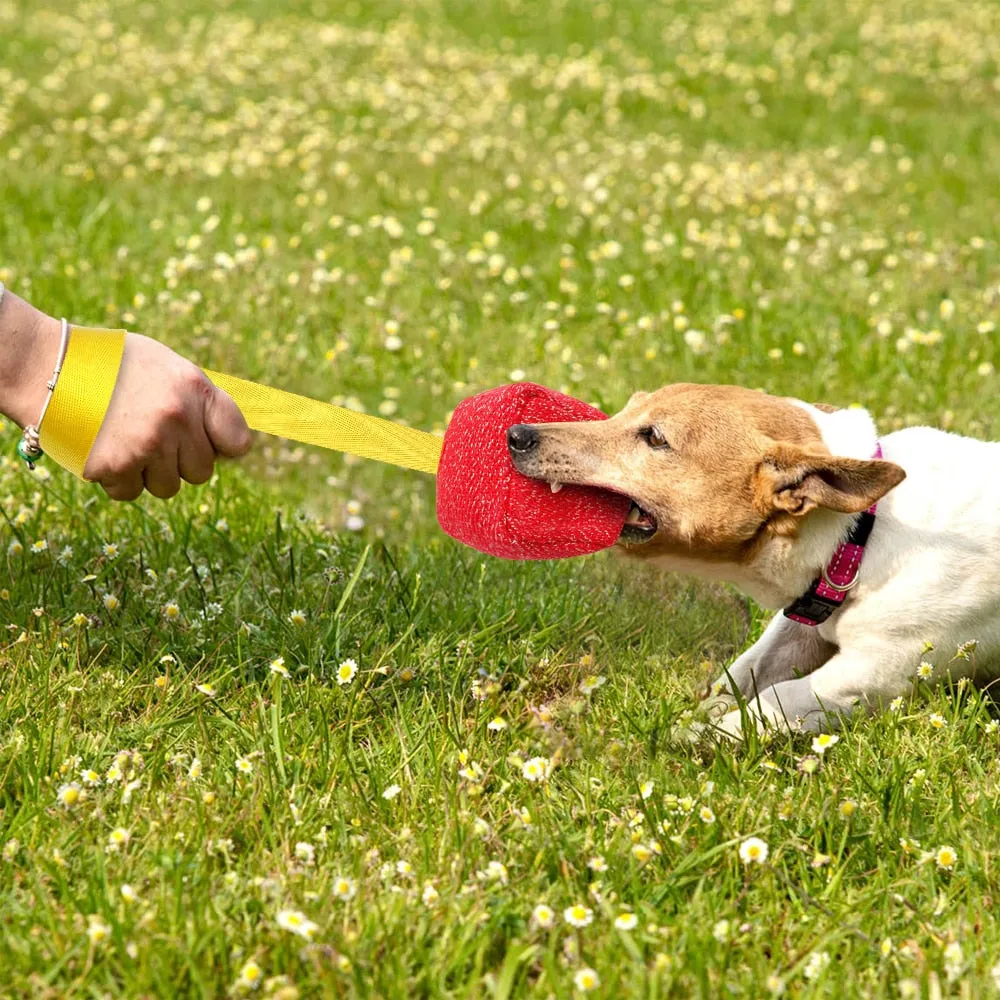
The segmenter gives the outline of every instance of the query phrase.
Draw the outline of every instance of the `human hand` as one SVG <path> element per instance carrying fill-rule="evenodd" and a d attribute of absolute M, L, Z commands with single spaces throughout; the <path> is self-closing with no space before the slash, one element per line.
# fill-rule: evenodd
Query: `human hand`
<path fill-rule="evenodd" d="M 84 479 L 99 483 L 111 499 L 127 501 L 136 499 L 146 489 L 156 497 L 168 499 L 178 493 L 182 479 L 193 484 L 205 483 L 212 475 L 216 457 L 237 457 L 246 453 L 251 444 L 251 433 L 238 407 L 226 393 L 214 386 L 199 368 L 159 342 L 130 332 L 126 337 L 120 370 L 111 402 L 84 469 Z"/>

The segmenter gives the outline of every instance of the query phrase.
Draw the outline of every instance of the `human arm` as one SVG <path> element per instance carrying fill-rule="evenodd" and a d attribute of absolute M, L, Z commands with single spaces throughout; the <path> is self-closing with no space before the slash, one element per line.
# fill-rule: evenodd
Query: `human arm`
<path fill-rule="evenodd" d="M 199 368 L 157 341 L 135 334 L 127 334 L 114 394 L 84 471 L 85 478 L 100 483 L 113 500 L 134 500 L 145 488 L 156 497 L 169 498 L 179 491 L 181 479 L 197 484 L 210 479 L 217 457 L 237 457 L 250 449 L 251 435 L 242 414 L 227 394 L 213 385 Z M 47 384 L 58 359 L 61 322 L 45 314 L 9 290 L 0 293 L 0 411 L 22 427 L 37 421 L 47 398 Z"/>

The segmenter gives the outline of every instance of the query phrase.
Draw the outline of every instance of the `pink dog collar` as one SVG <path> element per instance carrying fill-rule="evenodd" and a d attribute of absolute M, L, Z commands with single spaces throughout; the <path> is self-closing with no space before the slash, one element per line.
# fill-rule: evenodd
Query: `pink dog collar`
<path fill-rule="evenodd" d="M 806 592 L 784 610 L 785 617 L 810 627 L 814 627 L 824 622 L 841 606 L 847 595 L 857 583 L 866 545 L 875 521 L 877 504 L 874 504 L 859 516 L 846 541 L 839 545 L 827 566 Z M 882 448 L 877 444 L 874 458 L 882 459 Z"/>

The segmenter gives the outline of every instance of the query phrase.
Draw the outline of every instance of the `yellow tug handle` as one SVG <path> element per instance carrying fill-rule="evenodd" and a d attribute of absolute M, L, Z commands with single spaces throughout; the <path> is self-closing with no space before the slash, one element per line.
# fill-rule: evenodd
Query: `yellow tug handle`
<path fill-rule="evenodd" d="M 234 399 L 252 429 L 299 442 L 436 475 L 443 441 L 434 435 L 390 421 L 205 369 L 210 380 Z M 65 360 L 40 430 L 41 447 L 54 461 L 80 478 L 111 401 L 122 358 L 126 331 L 97 329 L 72 326 Z"/>

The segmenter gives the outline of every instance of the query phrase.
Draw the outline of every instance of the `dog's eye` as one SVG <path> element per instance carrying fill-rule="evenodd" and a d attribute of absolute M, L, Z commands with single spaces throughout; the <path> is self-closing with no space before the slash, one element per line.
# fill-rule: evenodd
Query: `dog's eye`
<path fill-rule="evenodd" d="M 639 435 L 652 449 L 669 449 L 670 445 L 658 427 L 654 426 L 649 426 L 640 430 Z"/>

